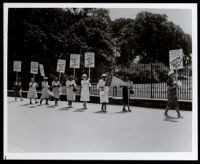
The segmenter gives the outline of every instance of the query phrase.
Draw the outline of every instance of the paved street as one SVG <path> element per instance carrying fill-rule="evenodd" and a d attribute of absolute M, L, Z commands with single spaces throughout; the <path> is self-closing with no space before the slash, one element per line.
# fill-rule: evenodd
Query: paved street
<path fill-rule="evenodd" d="M 122 112 L 122 106 L 116 105 L 108 105 L 107 107 L 108 113 L 100 113 L 100 104 L 95 104 L 89 103 L 87 111 L 81 110 L 82 104 L 77 102 L 73 104 L 73 108 L 67 109 L 67 102 L 63 101 L 59 102 L 59 106 L 54 107 L 54 102 L 50 101 L 48 106 L 43 104 L 43 105 L 36 104 L 30 105 L 28 99 L 21 101 L 14 102 L 14 98 L 8 97 L 8 152 L 188 152 L 192 150 L 192 111 L 181 111 L 184 118 L 180 119 L 176 119 L 176 111 L 169 111 L 169 115 L 173 117 L 166 120 L 163 116 L 164 110 L 155 109 L 151 108 L 131 107 L 132 112 Z"/>

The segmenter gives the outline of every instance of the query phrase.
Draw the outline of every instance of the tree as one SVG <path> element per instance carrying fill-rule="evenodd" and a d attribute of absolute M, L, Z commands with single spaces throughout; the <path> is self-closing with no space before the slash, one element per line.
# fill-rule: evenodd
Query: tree
<path fill-rule="evenodd" d="M 95 81 L 104 71 L 110 71 L 111 69 L 113 54 L 111 33 L 111 29 L 109 25 L 111 21 L 107 10 L 103 9 L 68 9 L 46 8 L 26 9 L 9 9 L 8 39 L 8 50 L 9 61 L 8 59 L 9 77 L 10 81 L 14 81 L 13 62 L 15 60 L 22 60 L 22 83 L 24 83 L 27 90 L 28 86 L 28 80 L 32 76 L 30 73 L 30 62 L 35 61 L 44 64 L 45 74 L 50 77 L 57 75 L 56 68 L 58 58 L 65 59 L 67 60 L 66 71 L 68 75 L 72 74 L 73 70 L 69 68 L 69 63 L 70 53 L 81 53 L 81 67 L 83 71 L 78 70 L 76 75 L 81 76 L 82 72 L 89 70 L 82 67 L 84 63 L 83 56 L 84 52 L 89 51 L 95 52 L 96 62 L 96 68 L 91 70 Z M 36 76 L 36 80 L 41 80 L 41 76 Z M 11 82 L 9 86 L 13 86 Z"/>
<path fill-rule="evenodd" d="M 182 48 L 186 57 L 190 58 L 191 50 L 191 36 L 184 33 L 182 29 L 177 25 L 172 22 L 168 21 L 166 15 L 157 14 L 153 14 L 149 12 L 139 12 L 134 20 L 120 19 L 113 21 L 113 35 L 116 39 L 118 43 L 117 44 L 118 50 L 119 48 L 120 55 L 117 59 L 119 64 L 125 65 L 128 67 L 132 60 L 138 56 L 140 57 L 140 63 L 147 63 L 157 61 L 164 62 L 167 66 L 169 62 L 169 50 Z"/>

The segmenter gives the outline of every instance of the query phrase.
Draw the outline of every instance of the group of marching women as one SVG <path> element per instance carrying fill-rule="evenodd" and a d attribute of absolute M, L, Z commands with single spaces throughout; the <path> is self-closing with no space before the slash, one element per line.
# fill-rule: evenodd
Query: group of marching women
<path fill-rule="evenodd" d="M 60 96 L 59 92 L 60 92 L 59 88 L 61 87 L 61 84 L 57 77 L 54 77 L 54 79 L 51 86 L 49 85 L 47 77 L 44 77 L 42 83 L 41 82 L 42 89 L 42 93 L 40 98 L 40 104 L 42 104 L 42 100 L 46 100 L 46 105 L 50 105 L 48 103 L 50 96 L 54 96 L 55 103 L 55 107 L 56 105 L 57 107 Z M 101 112 L 106 112 L 107 108 L 106 106 L 109 102 L 108 91 L 109 93 L 109 86 L 106 86 L 106 82 L 107 74 L 102 74 L 101 78 L 97 84 L 97 88 L 99 91 L 101 107 Z M 68 76 L 70 77 L 66 77 L 65 81 L 66 95 L 68 103 L 68 107 L 71 108 L 72 106 L 72 102 L 74 102 L 76 98 L 77 85 L 75 81 L 73 76 Z M 90 79 L 86 77 L 88 76 L 85 74 L 82 75 L 81 86 L 81 90 L 80 101 L 83 102 L 83 109 L 87 109 L 87 107 L 86 103 L 90 101 L 90 88 L 91 86 Z M 35 100 L 35 103 L 39 103 L 37 100 L 38 98 L 37 89 L 38 85 L 35 81 L 33 77 L 29 83 L 29 88 L 28 92 L 27 97 L 30 101 L 30 104 L 32 104 L 32 100 Z M 130 86 L 127 80 L 127 86 L 123 86 L 123 100 L 124 104 L 123 111 L 126 111 L 125 107 L 128 106 L 128 110 L 130 113 L 129 100 L 128 89 L 130 89 L 131 85 Z M 20 96 L 22 102 L 21 85 L 20 79 L 19 79 L 15 82 L 14 86 L 15 100 L 17 100 L 17 96 Z M 50 87 L 53 88 L 53 95 L 50 92 Z"/>
<path fill-rule="evenodd" d="M 67 77 L 65 84 L 67 96 L 68 106 L 71 107 L 72 107 L 72 102 L 75 101 L 76 95 L 76 90 L 77 92 L 76 86 L 77 86 L 75 81 L 73 78 L 73 76 L 68 76 L 70 77 Z M 80 101 L 84 101 L 83 102 L 84 109 L 87 109 L 86 102 L 88 102 L 90 100 L 89 93 L 89 88 L 91 84 L 90 83 L 89 79 L 87 79 L 87 75 L 83 73 L 81 83 L 82 88 L 81 93 L 81 97 Z M 48 101 L 51 95 L 49 89 L 50 89 L 50 85 L 48 83 L 48 78 L 46 77 L 44 77 L 44 79 L 42 83 L 42 93 L 40 99 L 40 104 L 42 104 L 42 100 L 46 100 L 46 105 L 48 105 Z M 35 100 L 35 103 L 39 103 L 36 100 L 38 98 L 36 89 L 38 85 L 37 84 L 34 80 L 34 78 L 31 78 L 31 82 L 29 84 L 29 88 L 27 97 L 30 99 L 30 104 L 32 104 L 32 99 L 36 99 Z M 57 107 L 60 96 L 60 90 L 61 84 L 57 77 L 54 77 L 54 79 L 51 86 L 53 89 L 53 95 L 55 102 L 55 107 L 56 105 Z"/>
<path fill-rule="evenodd" d="M 169 72 L 169 76 L 167 81 L 167 85 L 168 99 L 166 110 L 165 109 L 164 115 L 165 117 L 169 117 L 168 112 L 169 109 L 175 109 L 179 118 L 182 118 L 181 114 L 180 114 L 177 95 L 177 90 L 180 86 L 176 78 L 176 74 L 173 72 Z M 100 101 L 101 105 L 101 110 L 102 112 L 106 112 L 107 108 L 106 106 L 109 102 L 108 94 L 109 90 L 109 86 L 106 85 L 106 82 L 107 74 L 102 74 L 101 78 L 99 81 L 97 85 L 97 89 L 99 90 Z M 81 86 L 81 92 L 80 101 L 83 102 L 83 109 L 87 109 L 86 103 L 90 101 L 90 89 L 91 85 L 90 80 L 85 73 L 82 75 Z M 77 91 L 76 87 L 77 85 L 75 81 L 73 76 L 69 76 L 68 78 L 67 76 L 65 83 L 68 106 L 70 109 L 72 106 L 72 102 L 74 102 L 76 98 L 76 91 Z M 121 86 L 122 88 L 123 102 L 123 106 L 122 110 L 127 112 L 126 107 L 127 106 L 128 107 L 128 111 L 131 112 L 129 104 L 130 94 L 134 92 L 132 88 L 132 86 L 130 82 L 129 76 L 125 76 L 124 81 L 125 82 L 123 86 Z M 32 99 L 35 99 L 35 103 L 38 103 L 37 100 L 38 97 L 36 87 L 37 89 L 38 85 L 34 80 L 34 78 L 31 78 L 31 80 L 29 84 L 29 88 L 27 96 L 30 100 L 30 104 L 32 104 Z M 40 98 L 40 103 L 41 105 L 43 100 L 46 100 L 46 105 L 48 105 L 48 101 L 51 95 L 49 91 L 50 87 L 48 83 L 48 78 L 44 77 L 42 84 L 42 94 Z M 51 86 L 53 89 L 53 95 L 55 102 L 55 104 L 57 107 L 60 96 L 59 92 L 60 92 L 59 88 L 61 87 L 61 84 L 57 77 L 54 77 L 54 79 Z M 23 101 L 21 91 L 21 83 L 19 78 L 14 84 L 14 88 L 15 100 L 17 100 L 17 96 L 20 96 L 21 100 L 22 101 Z"/>

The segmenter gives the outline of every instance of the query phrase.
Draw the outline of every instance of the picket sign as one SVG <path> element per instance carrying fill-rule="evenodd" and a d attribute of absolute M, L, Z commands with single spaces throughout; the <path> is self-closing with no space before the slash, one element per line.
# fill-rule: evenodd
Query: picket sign
<path fill-rule="evenodd" d="M 31 72 L 33 75 L 34 80 L 35 78 L 35 74 L 38 74 L 38 64 L 39 66 L 38 62 L 31 61 Z"/>
<path fill-rule="evenodd" d="M 13 66 L 13 71 L 16 72 L 16 81 L 18 81 L 18 72 L 21 72 L 21 61 L 14 61 Z"/>
<path fill-rule="evenodd" d="M 74 70 L 74 80 L 75 78 L 75 70 L 76 68 L 80 68 L 80 54 L 70 54 L 70 68 L 73 68 Z"/>
<path fill-rule="evenodd" d="M 89 80 L 90 78 L 90 68 L 94 68 L 95 66 L 95 53 L 93 52 L 86 52 L 85 54 L 84 52 L 85 58 L 85 67 L 88 67 L 89 69 Z"/>
<path fill-rule="evenodd" d="M 60 83 L 61 75 L 61 74 L 65 72 L 66 60 L 58 59 L 57 64 L 57 72 L 59 72 L 59 81 Z"/>
<path fill-rule="evenodd" d="M 184 68 L 183 63 L 183 50 L 181 49 L 177 49 L 175 50 L 170 50 L 169 53 L 169 60 L 170 70 L 175 70 L 176 76 L 176 82 L 179 82 L 177 81 L 178 79 L 178 74 L 177 70 L 179 69 L 183 69 Z"/>
<path fill-rule="evenodd" d="M 44 69 L 43 64 L 39 64 L 40 72 L 41 76 L 45 77 Z"/>
<path fill-rule="evenodd" d="M 170 50 L 169 53 L 169 58 L 170 70 L 184 69 L 183 68 L 183 51 L 182 49 L 178 49 L 176 50 Z"/>

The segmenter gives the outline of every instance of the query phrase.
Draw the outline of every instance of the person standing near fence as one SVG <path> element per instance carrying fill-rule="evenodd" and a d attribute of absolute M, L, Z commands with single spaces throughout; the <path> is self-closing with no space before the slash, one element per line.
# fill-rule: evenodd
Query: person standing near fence
<path fill-rule="evenodd" d="M 76 91 L 77 91 L 76 86 L 75 79 L 74 81 L 73 76 L 69 76 L 69 80 L 66 81 L 67 95 L 68 107 L 72 108 L 70 107 L 72 107 L 72 102 L 75 101 Z"/>
<path fill-rule="evenodd" d="M 32 99 L 35 99 L 35 104 L 39 102 L 37 102 L 38 95 L 37 94 L 36 87 L 38 86 L 34 79 L 35 78 L 31 78 L 31 82 L 29 84 L 29 88 L 27 97 L 30 99 L 30 104 L 32 104 Z"/>
<path fill-rule="evenodd" d="M 83 109 L 87 109 L 86 103 L 91 100 L 90 99 L 89 87 L 91 87 L 91 85 L 89 79 L 87 79 L 87 75 L 85 74 L 82 75 L 81 85 L 82 89 L 81 90 L 81 96 L 80 101 L 84 102 L 83 103 Z"/>
<path fill-rule="evenodd" d="M 21 101 L 23 101 L 22 96 L 21 90 L 22 92 L 22 90 L 20 78 L 16 78 L 18 79 L 14 82 L 14 88 L 13 86 L 14 91 L 15 101 L 17 101 L 17 97 L 19 96 Z"/>
<path fill-rule="evenodd" d="M 130 94 L 134 93 L 133 92 L 129 78 L 128 74 L 127 76 L 126 74 L 124 80 L 125 81 L 125 85 L 121 86 L 122 88 L 123 102 L 123 111 L 125 112 L 128 110 L 125 109 L 127 105 L 128 109 L 129 112 L 131 112 L 129 102 L 130 98 Z"/>
<path fill-rule="evenodd" d="M 107 108 L 106 110 L 106 104 L 109 102 L 108 97 L 108 92 L 109 90 L 108 86 L 104 85 L 106 84 L 106 80 L 107 74 L 103 74 L 102 77 L 102 79 L 100 79 L 97 85 L 97 89 L 99 90 L 100 98 L 100 103 L 102 104 L 101 109 L 102 112 L 106 112 Z"/>
<path fill-rule="evenodd" d="M 54 77 L 54 81 L 52 83 L 53 93 L 55 101 L 55 106 L 59 105 L 58 104 L 59 96 L 59 92 L 60 82 L 59 82 L 57 77 Z"/>
<path fill-rule="evenodd" d="M 180 113 L 179 108 L 178 100 L 177 95 L 177 90 L 180 85 L 176 80 L 176 74 L 172 71 L 171 71 L 168 73 L 169 77 L 167 81 L 167 94 L 168 100 L 166 109 L 164 113 L 165 118 L 166 117 L 170 117 L 169 116 L 167 113 L 169 109 L 175 109 L 177 113 L 178 117 L 177 115 L 177 118 L 183 118 Z"/>
<path fill-rule="evenodd" d="M 49 78 L 45 77 L 44 76 L 44 81 L 42 83 L 42 94 L 40 98 L 40 104 L 42 104 L 42 102 L 45 98 L 46 100 L 46 105 L 48 105 L 49 93 L 49 89 L 48 91 L 49 87 L 47 79 Z"/>

